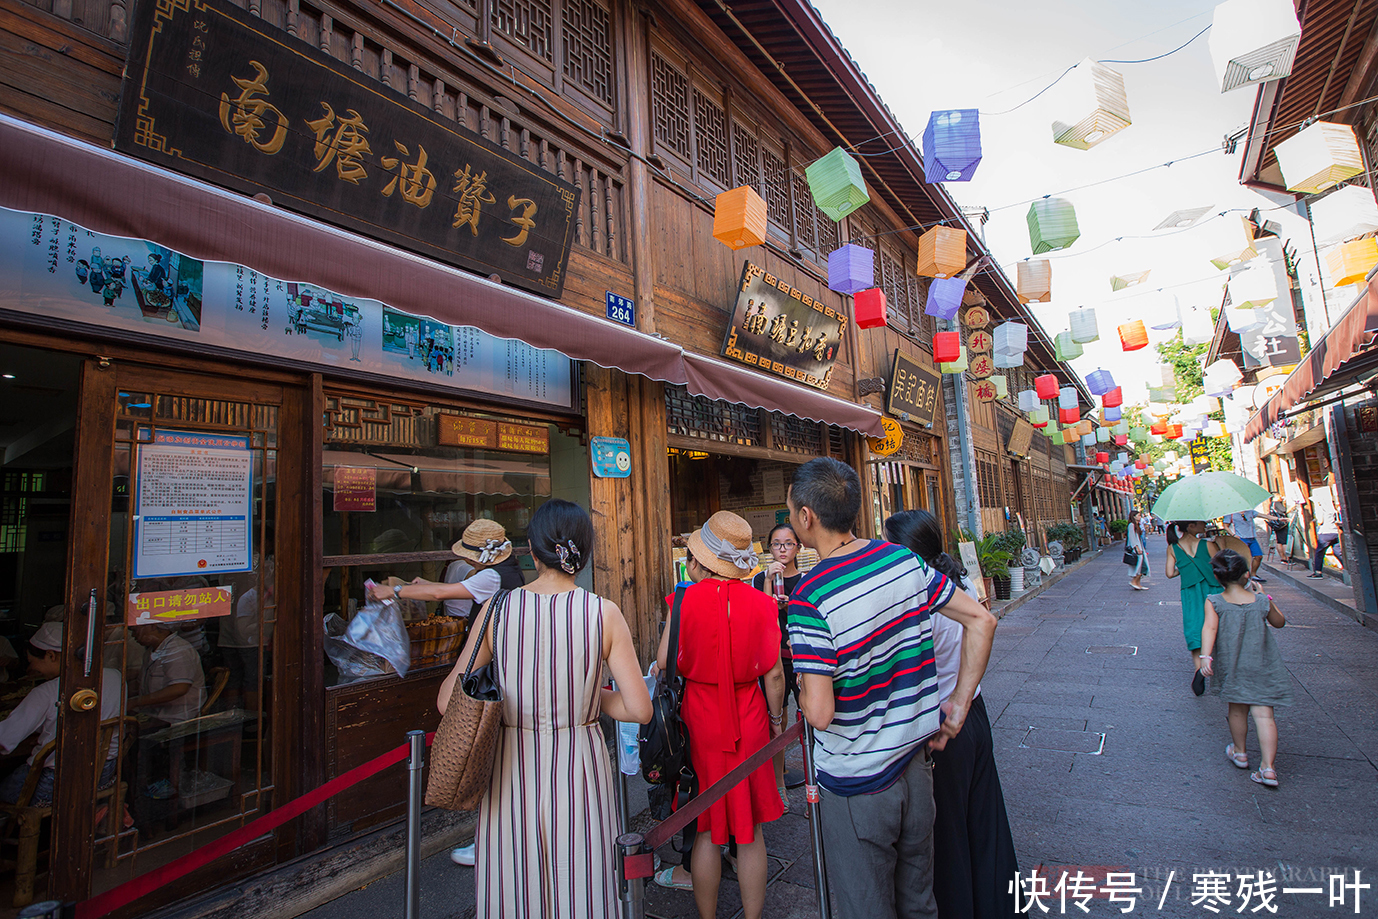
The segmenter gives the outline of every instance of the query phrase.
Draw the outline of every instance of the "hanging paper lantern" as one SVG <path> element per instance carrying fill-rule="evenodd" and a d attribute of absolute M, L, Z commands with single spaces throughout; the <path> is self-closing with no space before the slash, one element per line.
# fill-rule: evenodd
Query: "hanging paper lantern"
<path fill-rule="evenodd" d="M 1317 193 L 1364 172 L 1363 159 L 1353 128 L 1345 124 L 1316 122 L 1274 147 L 1274 153 L 1288 190 L 1311 194 Z"/>
<path fill-rule="evenodd" d="M 1024 363 L 1025 352 L 1021 351 L 1013 353 L 1007 353 L 996 351 L 994 355 L 994 364 L 997 369 L 1008 369 L 1022 367 Z"/>
<path fill-rule="evenodd" d="M 1129 426 L 1126 420 L 1121 419 L 1113 428 L 1113 433 L 1117 434 L 1128 435 L 1129 433 Z"/>
<path fill-rule="evenodd" d="M 932 184 L 953 181 L 970 181 L 982 158 L 978 109 L 960 109 L 936 111 L 932 113 L 922 139 L 925 174 L 925 182 Z"/>
<path fill-rule="evenodd" d="M 1053 94 L 1052 105 L 1055 115 L 1052 125 L 1054 143 L 1085 150 L 1089 149 L 1131 124 L 1123 76 L 1109 67 L 1088 58 L 1080 63 L 1060 81 Z"/>
<path fill-rule="evenodd" d="M 1077 424 L 1078 434 L 1082 436 L 1090 435 L 1094 433 L 1094 427 L 1092 423 L 1089 419 L 1084 419 Z"/>
<path fill-rule="evenodd" d="M 1069 312 L 1069 325 L 1072 340 L 1080 344 L 1092 343 L 1099 339 L 1097 318 L 1095 310 L 1091 308 L 1084 308 Z"/>
<path fill-rule="evenodd" d="M 1093 447 L 1097 442 L 1095 434 L 1086 434 L 1081 437 L 1081 442 L 1084 447 Z"/>
<path fill-rule="evenodd" d="M 1099 465 L 1104 465 L 1109 463 L 1109 454 L 1105 452 L 1097 452 L 1095 455 L 1095 463 Z"/>
<path fill-rule="evenodd" d="M 1180 327 L 1182 323 L 1180 303 L 1175 295 L 1164 292 L 1160 292 L 1150 298 L 1148 304 L 1144 307 L 1143 312 L 1150 317 L 1148 324 L 1151 329 L 1159 331 L 1166 331 Z"/>
<path fill-rule="evenodd" d="M 1182 317 L 1183 321 L 1182 330 L 1184 344 L 1188 346 L 1209 342 L 1213 338 L 1214 330 L 1214 323 L 1210 316 L 1209 312 L 1198 307 L 1190 307 L 1183 310 Z"/>
<path fill-rule="evenodd" d="M 1110 276 L 1110 284 L 1113 292 L 1144 284 L 1151 274 L 1151 269 L 1142 271 Z"/>
<path fill-rule="evenodd" d="M 1071 408 L 1059 408 L 1059 422 L 1063 424 L 1077 424 L 1080 420 L 1080 412 L 1078 408 L 1075 407 Z"/>
<path fill-rule="evenodd" d="M 1059 381 L 1056 375 L 1050 374 L 1046 374 L 1036 377 L 1034 381 L 1036 394 L 1041 399 L 1050 399 L 1058 397 L 1059 393 Z"/>
<path fill-rule="evenodd" d="M 918 243 L 918 253 L 916 273 L 920 276 L 939 278 L 950 278 L 963 270 L 966 264 L 966 250 L 967 234 L 965 230 L 940 226 L 931 227 L 920 236 Z"/>
<path fill-rule="evenodd" d="M 848 295 L 853 295 L 872 286 L 874 282 L 874 250 L 852 244 L 846 244 L 830 253 L 828 259 L 828 285 L 831 290 Z"/>
<path fill-rule="evenodd" d="M 1161 385 L 1166 388 L 1175 388 L 1176 384 L 1176 373 L 1174 365 L 1170 363 L 1162 363 L 1158 365 L 1158 373 L 1161 381 Z"/>
<path fill-rule="evenodd" d="M 1117 445 L 1125 445 L 1129 439 L 1127 435 L 1115 435 L 1113 438 L 1113 442 Z"/>
<path fill-rule="evenodd" d="M 1034 201 L 1031 205 L 1026 218 L 1029 230 L 1032 251 L 1034 255 L 1067 248 L 1077 240 L 1080 234 L 1073 205 L 1065 199 L 1048 197 Z"/>
<path fill-rule="evenodd" d="M 1017 263 L 1016 293 L 1021 303 L 1046 302 L 1051 298 L 1051 261 L 1044 259 L 1026 260 Z"/>
<path fill-rule="evenodd" d="M 839 221 L 869 201 L 865 186 L 857 160 L 840 147 L 837 147 L 805 168 L 805 176 L 815 203 L 831 219 Z"/>
<path fill-rule="evenodd" d="M 1117 329 L 1123 350 L 1127 352 L 1142 349 L 1148 345 L 1148 332 L 1142 320 L 1133 320 L 1127 323 L 1119 325 Z"/>
<path fill-rule="evenodd" d="M 1326 261 L 1334 286 L 1340 287 L 1363 282 L 1378 260 L 1378 241 L 1370 237 L 1342 243 L 1327 254 Z"/>
<path fill-rule="evenodd" d="M 961 306 L 967 281 L 960 278 L 943 278 L 930 281 L 924 314 L 949 321 L 954 318 Z"/>
<path fill-rule="evenodd" d="M 1103 426 L 1096 429 L 1095 434 L 1096 441 L 1099 443 L 1107 443 L 1111 440 L 1112 433 L 1109 428 Z"/>
<path fill-rule="evenodd" d="M 1204 376 L 1210 376 L 1233 385 L 1242 381 L 1243 375 L 1239 367 L 1234 361 L 1227 358 L 1222 358 L 1207 366 L 1204 371 Z"/>
<path fill-rule="evenodd" d="M 967 353 L 965 346 L 961 346 L 957 357 L 954 361 L 938 364 L 941 373 L 948 374 L 961 373 L 966 371 L 969 365 Z"/>
<path fill-rule="evenodd" d="M 1023 390 L 1018 393 L 1018 407 L 1022 411 L 1028 412 L 1033 411 L 1039 407 L 1039 399 L 1036 390 Z"/>
<path fill-rule="evenodd" d="M 1078 407 L 1078 392 L 1076 388 L 1071 386 L 1061 387 L 1058 396 L 1058 404 L 1060 409 L 1069 409 Z"/>
<path fill-rule="evenodd" d="M 1273 270 L 1273 266 L 1263 259 L 1255 259 L 1233 273 L 1228 282 L 1228 289 L 1231 305 L 1236 308 L 1262 308 L 1273 302 L 1280 294 L 1277 276 Z"/>
<path fill-rule="evenodd" d="M 1190 405 L 1192 410 L 1199 416 L 1203 417 L 1212 413 L 1220 410 L 1221 406 L 1220 400 L 1216 397 L 1203 394 L 1193 399 Z"/>
<path fill-rule="evenodd" d="M 935 333 L 932 341 L 933 359 L 936 363 L 945 363 L 957 360 L 961 349 L 960 331 L 948 331 Z"/>
<path fill-rule="evenodd" d="M 1102 417 L 1105 422 L 1116 422 L 1121 420 L 1122 416 L 1121 409 L 1113 406 L 1111 407 L 1103 407 L 1102 412 Z"/>
<path fill-rule="evenodd" d="M 1054 342 L 1056 360 L 1064 362 L 1069 361 L 1081 356 L 1083 352 L 1082 346 L 1073 340 L 1071 332 L 1061 332 L 1056 335 Z"/>
<path fill-rule="evenodd" d="M 1088 387 L 1093 395 L 1100 396 L 1114 387 L 1115 383 L 1112 375 L 1107 371 L 1099 368 L 1087 375 L 1086 380 Z"/>
<path fill-rule="evenodd" d="M 881 288 L 872 288 L 857 293 L 854 297 L 853 307 L 855 322 L 858 327 L 866 329 L 886 326 L 886 296 Z"/>
<path fill-rule="evenodd" d="M 1254 232 L 1255 228 L 1244 215 L 1226 214 L 1203 225 L 1204 230 L 1202 244 L 1212 264 L 1222 270 L 1256 257 L 1258 253 Z"/>
<path fill-rule="evenodd" d="M 1105 408 L 1121 407 L 1123 401 L 1122 388 L 1117 386 L 1105 394 L 1102 398 L 1102 403 Z"/>
<path fill-rule="evenodd" d="M 1129 433 L 1129 438 L 1138 441 L 1142 441 L 1146 439 L 1148 435 L 1148 430 L 1141 426 L 1134 426 Z"/>
<path fill-rule="evenodd" d="M 1231 306 L 1224 309 L 1225 317 L 1230 331 L 1237 333 L 1247 332 L 1262 327 L 1266 320 L 1266 311 L 1253 309 L 1252 307 L 1238 308 Z"/>
<path fill-rule="evenodd" d="M 1165 433 L 1165 436 L 1169 439 L 1180 439 L 1184 433 L 1183 425 L 1179 424 L 1169 424 Z"/>
<path fill-rule="evenodd" d="M 1028 419 L 1031 424 L 1036 427 L 1043 427 L 1047 425 L 1050 419 L 1047 408 L 1038 407 L 1028 413 Z"/>
<path fill-rule="evenodd" d="M 766 240 L 767 226 L 767 208 L 764 199 L 751 187 L 744 186 L 723 192 L 716 196 L 713 224 L 713 236 L 733 250 L 762 244 Z"/>
<path fill-rule="evenodd" d="M 1163 435 L 1167 433 L 1168 426 L 1166 422 L 1159 421 L 1154 423 L 1150 429 L 1150 435 Z"/>
<path fill-rule="evenodd" d="M 1209 41 L 1210 53 L 1222 93 L 1241 87 L 1283 78 L 1290 74 L 1301 33 L 1292 0 L 1227 0 L 1215 8 Z"/>
<path fill-rule="evenodd" d="M 1345 241 L 1378 231 L 1378 206 L 1373 191 L 1366 187 L 1356 184 L 1346 186 L 1308 204 L 1313 228 L 1317 238 L 1317 244 L 1323 246 Z"/>
<path fill-rule="evenodd" d="M 1005 399 L 1008 395 L 1008 381 L 1006 377 L 1002 375 L 992 375 L 988 380 L 995 385 L 996 399 Z"/>
<path fill-rule="evenodd" d="M 1028 327 L 1022 323 L 1010 321 L 1003 323 L 995 328 L 993 332 L 993 345 L 996 352 L 1013 354 L 1025 351 L 1027 347 L 1027 341 Z"/>

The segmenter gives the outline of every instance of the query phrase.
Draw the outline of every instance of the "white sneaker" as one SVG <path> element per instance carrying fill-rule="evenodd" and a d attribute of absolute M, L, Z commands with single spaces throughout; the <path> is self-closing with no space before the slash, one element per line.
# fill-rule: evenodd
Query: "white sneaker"
<path fill-rule="evenodd" d="M 470 845 L 454 848 L 450 855 L 452 862 L 460 866 L 473 867 L 476 862 L 476 856 L 475 845 L 471 843 Z"/>

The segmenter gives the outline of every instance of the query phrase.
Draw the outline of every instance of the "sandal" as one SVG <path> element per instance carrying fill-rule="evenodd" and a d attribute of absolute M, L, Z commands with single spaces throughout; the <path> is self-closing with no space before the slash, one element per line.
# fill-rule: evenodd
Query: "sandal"
<path fill-rule="evenodd" d="M 1275 769 L 1268 767 L 1262 767 L 1251 773 L 1250 778 L 1256 783 L 1269 787 L 1275 788 L 1279 785 Z"/>
<path fill-rule="evenodd" d="M 1248 763 L 1247 754 L 1243 752 L 1236 752 L 1233 743 L 1226 746 L 1225 752 L 1228 759 L 1237 767 L 1241 769 L 1248 769 Z"/>
<path fill-rule="evenodd" d="M 668 866 L 654 873 L 653 878 L 654 882 L 659 886 L 667 889 L 689 891 L 693 890 L 692 880 L 688 882 L 676 882 L 674 879 L 674 873 L 676 866 Z"/>
<path fill-rule="evenodd" d="M 790 813 L 790 806 L 786 790 L 785 788 L 776 786 L 783 809 L 784 813 Z"/>

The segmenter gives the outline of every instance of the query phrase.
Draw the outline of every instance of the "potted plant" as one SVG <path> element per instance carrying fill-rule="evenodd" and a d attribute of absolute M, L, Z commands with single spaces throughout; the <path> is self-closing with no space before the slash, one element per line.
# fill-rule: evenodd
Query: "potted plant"
<path fill-rule="evenodd" d="M 1117 541 L 1125 538 L 1128 528 L 1129 523 L 1127 519 L 1123 518 L 1119 518 L 1110 521 L 1108 525 L 1112 537 Z"/>
<path fill-rule="evenodd" d="M 1008 575 L 1008 570 L 1011 560 L 1011 555 L 1003 545 L 1002 534 L 990 534 L 975 542 L 976 552 L 982 575 L 986 583 L 987 592 L 989 596 L 993 585 L 996 599 L 1010 599 L 1010 581 Z"/>
<path fill-rule="evenodd" d="M 1001 545 L 1010 555 L 1007 571 L 1011 586 L 1011 592 L 1018 592 L 1024 590 L 1025 578 L 1024 568 L 1021 555 L 1026 543 L 1026 538 L 1022 529 L 1016 526 L 1005 531 L 1001 536 Z"/>

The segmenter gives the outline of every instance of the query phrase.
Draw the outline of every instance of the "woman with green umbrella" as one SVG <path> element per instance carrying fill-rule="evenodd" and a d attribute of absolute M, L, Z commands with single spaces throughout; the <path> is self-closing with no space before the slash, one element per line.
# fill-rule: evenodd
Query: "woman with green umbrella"
<path fill-rule="evenodd" d="M 1205 521 L 1252 508 L 1270 496 L 1266 490 L 1241 476 L 1224 472 L 1207 472 L 1187 476 L 1169 486 L 1154 505 L 1152 513 L 1169 522 L 1166 528 L 1168 548 L 1164 574 L 1169 578 L 1179 578 L 1184 634 L 1195 671 L 1191 685 L 1197 697 L 1204 693 L 1205 679 L 1200 670 L 1201 629 L 1204 622 L 1206 597 L 1222 589 L 1212 571 L 1210 561 L 1220 549 L 1214 543 L 1204 539 Z"/>

